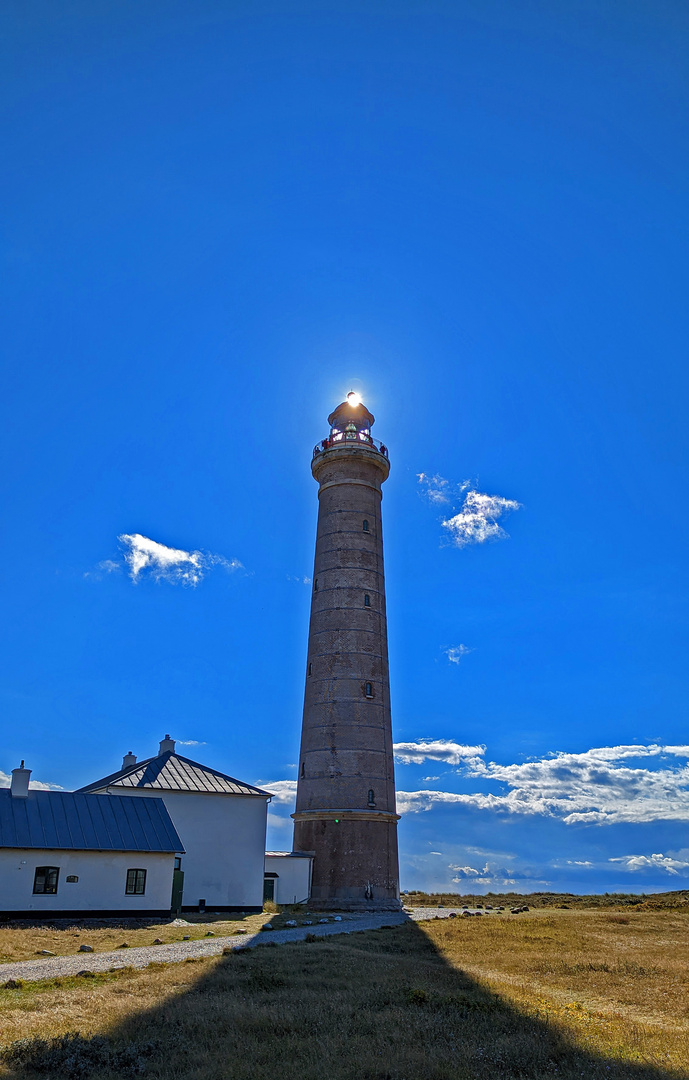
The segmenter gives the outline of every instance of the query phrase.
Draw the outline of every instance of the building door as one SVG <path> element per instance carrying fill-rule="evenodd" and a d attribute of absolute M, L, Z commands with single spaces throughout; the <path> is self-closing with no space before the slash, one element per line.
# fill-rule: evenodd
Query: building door
<path fill-rule="evenodd" d="M 184 878 L 184 871 L 176 867 L 173 871 L 171 910 L 173 914 L 179 915 L 181 911 L 182 905 Z"/>
<path fill-rule="evenodd" d="M 264 902 L 269 901 L 274 901 L 275 897 L 275 887 L 277 875 L 266 875 L 264 878 L 264 885 L 263 898 Z"/>

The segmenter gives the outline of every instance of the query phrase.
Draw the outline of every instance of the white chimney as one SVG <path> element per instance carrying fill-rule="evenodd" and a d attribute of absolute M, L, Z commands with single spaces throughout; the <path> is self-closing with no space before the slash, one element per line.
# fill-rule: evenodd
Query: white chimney
<path fill-rule="evenodd" d="M 171 739 L 169 734 L 166 734 L 164 739 L 160 741 L 159 756 L 169 751 L 174 753 L 175 749 L 175 740 Z"/>
<path fill-rule="evenodd" d="M 28 788 L 30 775 L 32 770 L 24 768 L 24 760 L 22 760 L 19 768 L 12 769 L 11 792 L 12 797 L 17 797 L 24 798 L 28 797 Z"/>
<path fill-rule="evenodd" d="M 125 769 L 136 764 L 138 758 L 130 751 L 123 756 L 122 768 Z"/>

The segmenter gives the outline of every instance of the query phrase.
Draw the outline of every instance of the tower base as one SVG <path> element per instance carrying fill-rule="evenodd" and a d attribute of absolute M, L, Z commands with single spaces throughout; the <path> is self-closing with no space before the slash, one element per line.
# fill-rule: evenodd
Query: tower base
<path fill-rule="evenodd" d="M 383 912 L 399 912 L 403 911 L 401 901 L 393 899 L 374 899 L 370 900 L 347 898 L 341 899 L 333 898 L 316 900 L 311 897 L 306 905 L 309 911 L 319 912 L 336 911 L 367 914 L 375 914 Z"/>

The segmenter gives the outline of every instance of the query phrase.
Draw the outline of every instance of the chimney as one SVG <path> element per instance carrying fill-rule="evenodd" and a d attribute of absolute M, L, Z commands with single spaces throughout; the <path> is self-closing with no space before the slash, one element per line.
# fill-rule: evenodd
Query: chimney
<path fill-rule="evenodd" d="M 24 798 L 28 797 L 28 787 L 31 770 L 24 768 L 24 760 L 22 760 L 19 768 L 12 769 L 11 792 L 12 797 Z"/>
<path fill-rule="evenodd" d="M 136 764 L 137 758 L 130 749 L 128 753 L 123 756 L 122 768 L 125 769 Z"/>
<path fill-rule="evenodd" d="M 169 751 L 174 753 L 175 749 L 175 740 L 171 739 L 169 734 L 166 734 L 164 739 L 160 741 L 159 756 Z"/>

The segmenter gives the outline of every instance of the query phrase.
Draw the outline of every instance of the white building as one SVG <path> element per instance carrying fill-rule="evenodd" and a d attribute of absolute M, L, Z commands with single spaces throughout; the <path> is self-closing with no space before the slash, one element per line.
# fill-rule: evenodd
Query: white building
<path fill-rule="evenodd" d="M 264 900 L 271 900 L 280 905 L 306 903 L 310 897 L 313 862 L 313 856 L 307 853 L 267 851 L 265 855 L 265 867 Z"/>
<path fill-rule="evenodd" d="M 22 766 L 13 770 L 11 788 L 0 790 L 0 912 L 4 917 L 162 916 L 170 913 L 175 862 L 185 850 L 161 798 L 142 801 L 124 794 L 103 795 L 55 791 L 28 790 L 30 771 Z"/>
<path fill-rule="evenodd" d="M 129 796 L 140 799 L 162 799 L 184 843 L 185 852 L 180 865 L 184 873 L 182 909 L 187 911 L 207 908 L 219 911 L 262 911 L 264 892 L 264 863 L 267 811 L 270 793 L 176 754 L 174 741 L 167 736 L 161 742 L 158 756 L 140 762 L 130 753 L 124 757 L 122 769 L 80 789 L 81 792 Z"/>

